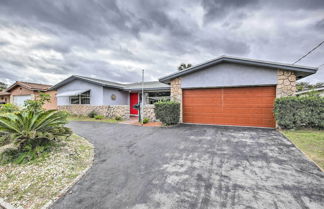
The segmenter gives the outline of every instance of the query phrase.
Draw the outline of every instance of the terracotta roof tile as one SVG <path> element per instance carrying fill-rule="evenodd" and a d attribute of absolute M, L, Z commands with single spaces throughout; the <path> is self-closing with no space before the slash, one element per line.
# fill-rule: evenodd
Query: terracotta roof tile
<path fill-rule="evenodd" d="M 9 95 L 11 94 L 9 92 L 1 91 L 0 94 L 0 96 L 4 96 Z"/>
<path fill-rule="evenodd" d="M 50 85 L 41 84 L 35 83 L 19 81 L 17 81 L 6 90 L 9 91 L 18 85 L 19 85 L 26 88 L 30 90 L 41 91 L 46 91 L 52 86 Z"/>

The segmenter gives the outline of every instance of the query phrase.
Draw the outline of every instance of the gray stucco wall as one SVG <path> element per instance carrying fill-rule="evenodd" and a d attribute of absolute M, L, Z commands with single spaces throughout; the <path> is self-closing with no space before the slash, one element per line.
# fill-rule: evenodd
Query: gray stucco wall
<path fill-rule="evenodd" d="M 219 87 L 242 86 L 267 85 L 277 85 L 277 72 L 276 70 L 258 67 L 248 66 L 228 63 L 224 63 L 212 67 L 208 69 L 203 70 L 190 74 L 186 75 L 181 78 L 181 88 L 198 88 Z"/>
<path fill-rule="evenodd" d="M 57 89 L 57 94 L 62 93 L 67 91 L 78 90 L 89 90 L 90 88 L 90 104 L 93 105 L 103 105 L 103 87 L 80 80 L 73 80 L 73 81 Z M 57 97 L 57 105 L 68 105 L 70 104 L 69 97 Z"/>
<path fill-rule="evenodd" d="M 105 88 L 103 88 L 103 105 L 127 105 L 128 103 L 129 93 L 124 91 L 120 91 L 115 89 Z M 111 97 L 112 94 L 115 94 L 116 96 L 116 100 L 112 100 Z"/>

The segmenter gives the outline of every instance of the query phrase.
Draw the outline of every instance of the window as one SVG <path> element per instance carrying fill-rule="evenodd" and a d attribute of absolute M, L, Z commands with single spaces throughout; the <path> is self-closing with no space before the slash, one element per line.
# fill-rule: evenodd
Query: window
<path fill-rule="evenodd" d="M 80 95 L 76 96 L 71 96 L 70 99 L 71 102 L 69 103 L 74 104 L 79 104 L 80 102 L 79 101 L 79 97 Z"/>
<path fill-rule="evenodd" d="M 146 96 L 146 103 L 149 104 L 153 104 L 157 102 L 162 100 L 166 100 L 166 101 L 170 100 L 170 92 L 148 92 Z"/>
<path fill-rule="evenodd" d="M 70 104 L 90 104 L 90 91 L 86 91 L 88 92 L 85 92 L 79 95 L 75 96 L 71 96 L 70 99 Z"/>

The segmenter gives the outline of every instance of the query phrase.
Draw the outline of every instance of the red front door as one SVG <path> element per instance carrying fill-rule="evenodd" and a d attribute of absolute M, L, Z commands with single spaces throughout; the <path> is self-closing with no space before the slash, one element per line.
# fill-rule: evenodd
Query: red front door
<path fill-rule="evenodd" d="M 138 93 L 130 93 L 130 114 L 137 115 L 138 115 L 138 110 L 133 107 L 135 104 L 138 104 Z"/>

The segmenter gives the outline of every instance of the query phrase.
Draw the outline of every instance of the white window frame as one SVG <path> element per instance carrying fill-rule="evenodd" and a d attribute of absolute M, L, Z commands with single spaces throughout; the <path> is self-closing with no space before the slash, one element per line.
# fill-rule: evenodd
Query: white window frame
<path fill-rule="evenodd" d="M 78 101 L 79 99 L 78 103 L 75 104 L 83 105 L 87 105 L 91 104 L 91 91 L 86 91 L 88 92 L 85 92 L 81 94 L 77 95 L 78 97 Z M 84 98 L 89 99 L 89 104 L 83 104 L 81 103 L 82 99 L 86 99 Z M 70 105 L 75 105 L 73 104 L 72 103 L 72 97 L 77 97 L 75 96 L 71 96 L 70 95 L 69 100 Z M 82 95 L 82 94 L 86 93 L 89 92 L 89 96 L 85 96 L 81 97 Z"/>

